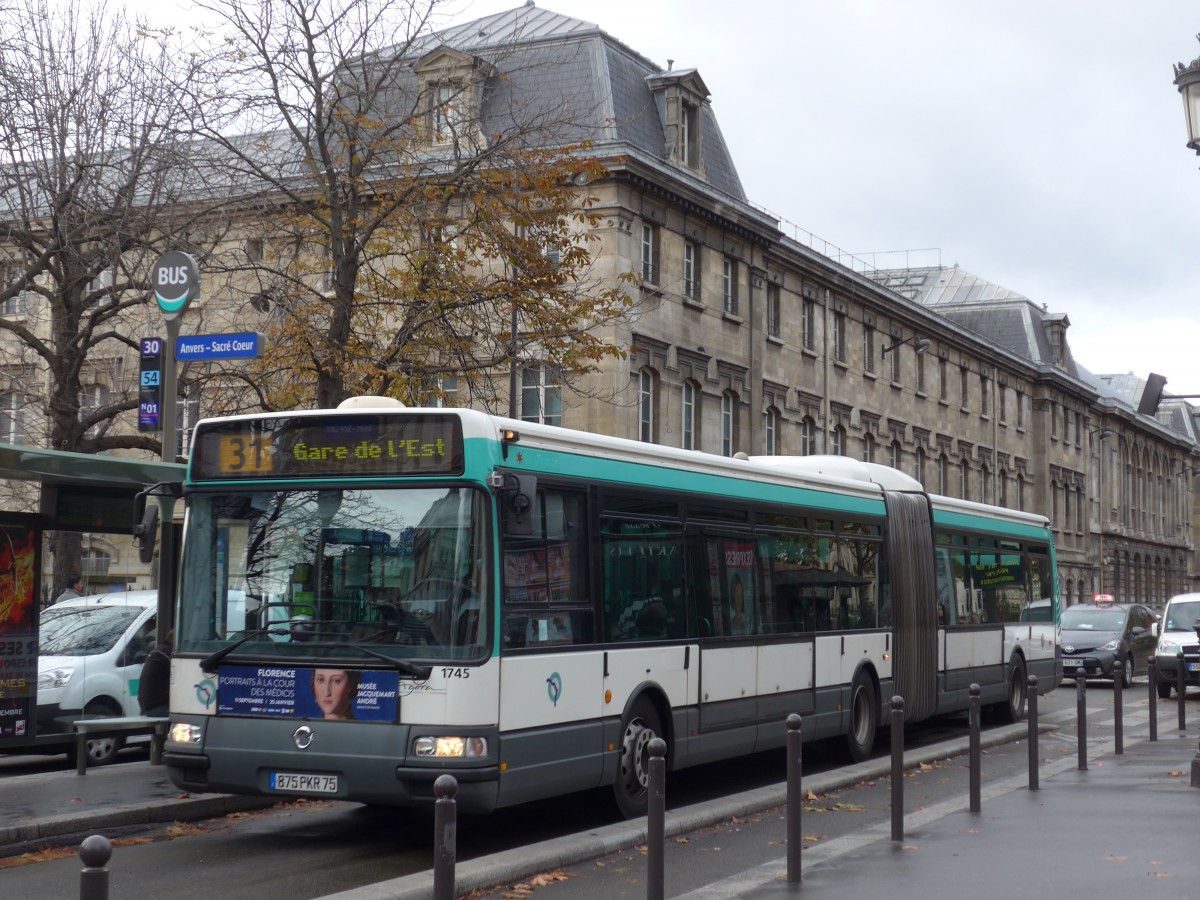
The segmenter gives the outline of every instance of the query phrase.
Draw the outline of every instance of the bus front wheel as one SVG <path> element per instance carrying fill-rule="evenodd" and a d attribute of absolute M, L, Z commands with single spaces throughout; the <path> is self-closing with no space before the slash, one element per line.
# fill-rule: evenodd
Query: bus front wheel
<path fill-rule="evenodd" d="M 849 709 L 849 724 L 847 736 L 848 748 L 853 761 L 862 762 L 870 758 L 873 750 L 879 716 L 877 698 L 871 678 L 864 672 L 859 672 L 855 677 L 851 690 Z"/>
<path fill-rule="evenodd" d="M 635 818 L 646 814 L 648 801 L 649 761 L 649 743 L 653 738 L 662 736 L 662 727 L 656 708 L 647 699 L 640 699 L 634 704 L 622 725 L 619 768 L 614 786 L 615 801 L 621 814 L 626 818 Z"/>

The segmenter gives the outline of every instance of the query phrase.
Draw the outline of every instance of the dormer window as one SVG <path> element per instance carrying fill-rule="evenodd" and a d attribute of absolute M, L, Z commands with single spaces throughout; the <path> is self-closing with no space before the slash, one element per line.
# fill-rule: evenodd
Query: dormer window
<path fill-rule="evenodd" d="M 672 162 L 703 176 L 703 110 L 710 93 L 695 69 L 662 72 L 649 76 L 646 80 L 656 99 L 664 130 L 666 156 Z"/>
<path fill-rule="evenodd" d="M 494 67 L 481 58 L 443 46 L 425 55 L 413 67 L 417 76 L 424 118 L 422 132 L 432 147 L 481 147 L 484 143 L 481 121 L 484 82 L 494 73 Z"/>

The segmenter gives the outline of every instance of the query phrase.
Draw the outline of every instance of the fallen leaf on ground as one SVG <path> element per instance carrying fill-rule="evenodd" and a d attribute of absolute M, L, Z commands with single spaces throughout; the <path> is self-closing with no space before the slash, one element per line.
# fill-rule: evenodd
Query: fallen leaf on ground
<path fill-rule="evenodd" d="M 675 843 L 680 844 L 686 844 L 691 842 L 687 837 L 677 837 L 673 839 Z"/>

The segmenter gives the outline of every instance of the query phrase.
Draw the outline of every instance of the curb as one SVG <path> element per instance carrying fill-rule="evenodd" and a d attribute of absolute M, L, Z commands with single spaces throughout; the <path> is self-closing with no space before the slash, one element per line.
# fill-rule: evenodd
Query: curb
<path fill-rule="evenodd" d="M 532 847 L 518 848 L 458 863 L 455 868 L 455 896 L 520 880 L 544 870 L 577 864 L 644 843 L 648 832 L 644 817 L 546 841 Z M 665 836 L 672 837 L 737 816 L 742 816 L 785 804 L 787 795 L 785 782 L 665 813 Z M 317 898 L 321 900 L 429 900 L 433 895 L 433 873 L 429 870 Z M 891 758 L 887 756 L 805 779 L 804 786 L 820 794 L 891 774 Z M 970 738 L 966 736 L 905 753 L 903 762 L 906 769 L 968 752 Z M 981 736 L 981 747 L 991 747 L 1026 738 L 1030 730 L 1026 722 L 990 730 Z M 1057 730 L 1054 725 L 1039 725 L 1039 734 Z"/>
<path fill-rule="evenodd" d="M 5 846 L 72 834 L 124 826 L 218 818 L 233 812 L 268 808 L 276 804 L 279 798 L 225 795 L 207 795 L 193 798 L 169 798 L 142 802 L 136 805 L 111 807 L 106 810 L 90 810 L 52 816 L 33 821 L 0 827 L 0 845 Z"/>

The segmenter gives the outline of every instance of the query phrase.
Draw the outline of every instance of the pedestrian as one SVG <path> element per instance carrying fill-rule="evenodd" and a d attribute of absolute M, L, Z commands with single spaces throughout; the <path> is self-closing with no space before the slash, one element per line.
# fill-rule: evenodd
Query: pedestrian
<path fill-rule="evenodd" d="M 84 582 L 82 576 L 77 573 L 71 576 L 66 589 L 58 596 L 55 602 L 60 602 L 85 596 L 85 591 Z"/>
<path fill-rule="evenodd" d="M 145 716 L 167 716 L 169 709 L 170 677 L 171 671 L 171 655 L 173 651 L 173 629 L 168 631 L 165 639 L 156 645 L 144 663 L 140 677 L 137 695 L 141 713 Z"/>

